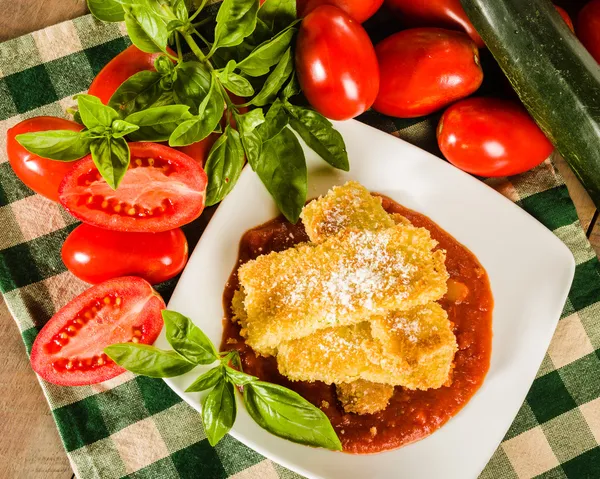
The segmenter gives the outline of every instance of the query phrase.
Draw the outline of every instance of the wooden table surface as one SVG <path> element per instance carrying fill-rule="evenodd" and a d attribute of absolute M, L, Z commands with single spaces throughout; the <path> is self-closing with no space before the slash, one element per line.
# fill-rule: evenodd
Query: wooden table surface
<path fill-rule="evenodd" d="M 30 367 L 18 329 L 0 296 L 0 338 L 3 366 L 0 371 L 0 478 L 15 479 L 70 479 L 74 476 L 64 451 L 50 411 L 34 374 Z M 0 0 L 0 41 L 9 39 L 86 13 L 85 0 Z M 558 161 L 558 168 L 566 180 L 569 191 L 577 209 L 581 223 L 596 251 L 600 254 L 600 224 L 598 220 L 598 213 L 591 200 L 564 161 Z"/>

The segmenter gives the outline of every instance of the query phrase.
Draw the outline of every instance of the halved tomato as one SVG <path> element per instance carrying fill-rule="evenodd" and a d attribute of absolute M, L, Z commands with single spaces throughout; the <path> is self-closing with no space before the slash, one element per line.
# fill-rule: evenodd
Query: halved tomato
<path fill-rule="evenodd" d="M 131 164 L 118 188 L 114 191 L 100 175 L 90 156 L 80 160 L 63 181 L 59 190 L 59 201 L 74 216 L 89 224 L 103 228 L 121 231 L 140 232 L 159 232 L 173 229 L 188 223 L 195 219 L 202 213 L 205 202 L 207 179 L 206 173 L 198 163 L 188 156 L 167 146 L 153 143 L 129 143 L 131 154 Z"/>
<path fill-rule="evenodd" d="M 118 343 L 131 342 L 150 344 L 155 341 L 162 328 L 161 310 L 166 306 L 162 299 L 145 280 L 135 277 L 121 277 L 104 282 L 87 290 L 58 311 L 40 331 L 33 345 L 30 360 L 33 369 L 45 380 L 58 385 L 73 386 L 95 384 L 117 376 L 125 371 L 104 354 L 103 349 L 107 346 Z"/>

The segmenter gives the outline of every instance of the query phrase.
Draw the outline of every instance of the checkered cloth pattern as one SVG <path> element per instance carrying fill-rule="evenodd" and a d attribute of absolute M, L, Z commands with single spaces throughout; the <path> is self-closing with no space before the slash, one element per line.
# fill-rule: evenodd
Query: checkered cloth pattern
<path fill-rule="evenodd" d="M 122 25 L 100 23 L 88 15 L 0 44 L 0 290 L 19 327 L 28 352 L 38 332 L 57 309 L 88 287 L 69 273 L 59 258 L 62 242 L 78 223 L 57 204 L 35 194 L 18 180 L 6 159 L 6 130 L 25 118 L 41 115 L 64 116 L 65 109 L 73 104 L 72 95 L 86 90 L 95 74 L 113 57 L 130 44 Z M 552 343 L 529 394 L 505 438 L 480 477 L 486 479 L 531 478 L 600 478 L 600 285 L 598 262 L 581 226 L 563 181 L 550 159 L 532 171 L 514 178 L 489 181 L 490 185 L 525 209 L 567 244 L 577 260 L 575 280 Z M 213 449 L 206 439 L 199 415 L 161 381 L 127 373 L 106 382 L 88 387 L 61 387 L 40 381 L 75 473 L 81 478 L 238 478 L 257 479 L 294 478 L 299 476 L 268 460 L 228 436 Z M 395 120 L 368 111 L 360 120 L 438 154 L 435 140 L 436 117 L 417 121 Z M 185 229 L 191 243 L 196 243 L 208 214 Z M 167 300 L 176 279 L 157 287 Z"/>

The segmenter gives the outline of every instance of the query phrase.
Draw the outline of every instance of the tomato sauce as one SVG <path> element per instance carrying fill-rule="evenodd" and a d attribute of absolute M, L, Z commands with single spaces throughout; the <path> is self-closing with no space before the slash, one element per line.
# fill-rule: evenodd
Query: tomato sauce
<path fill-rule="evenodd" d="M 411 391 L 397 386 L 387 409 L 374 414 L 360 415 L 345 412 L 337 400 L 335 386 L 317 382 L 293 382 L 278 373 L 276 358 L 259 356 L 243 341 L 238 324 L 233 322 L 230 305 L 234 293 L 239 287 L 236 268 L 226 285 L 223 298 L 226 313 L 221 350 L 239 350 L 244 371 L 263 380 L 279 384 L 294 390 L 323 410 L 329 418 L 341 441 L 345 452 L 354 453 L 373 453 L 400 447 L 428 436 L 442 426 L 464 406 L 481 386 L 489 367 L 491 353 L 493 300 L 487 274 L 474 255 L 429 218 L 406 208 L 383 196 L 383 207 L 390 213 L 400 213 L 417 226 L 427 228 L 438 242 L 438 247 L 447 251 L 446 266 L 452 280 L 463 284 L 462 292 L 469 293 L 463 298 L 451 300 L 448 295 L 440 301 L 453 325 L 459 349 L 455 356 L 451 385 L 425 391 Z M 275 251 L 280 251 L 309 240 L 300 221 L 295 226 L 280 217 L 246 232 L 240 242 L 238 266 L 260 255 Z"/>

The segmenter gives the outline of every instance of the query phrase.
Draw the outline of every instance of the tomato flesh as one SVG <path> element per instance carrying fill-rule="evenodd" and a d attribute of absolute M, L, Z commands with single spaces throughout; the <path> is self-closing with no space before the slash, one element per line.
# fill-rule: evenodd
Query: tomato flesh
<path fill-rule="evenodd" d="M 413 27 L 438 27 L 464 31 L 475 43 L 480 48 L 485 47 L 485 44 L 468 18 L 459 0 L 385 0 L 385 3 L 390 9 L 406 26 Z"/>
<path fill-rule="evenodd" d="M 59 186 L 65 175 L 72 169 L 75 162 L 65 162 L 42 158 L 28 151 L 16 141 L 16 136 L 25 133 L 53 130 L 64 130 L 79 131 L 83 128 L 80 124 L 60 118 L 43 116 L 26 119 L 11 128 L 7 131 L 7 152 L 10 165 L 17 176 L 22 182 L 34 191 L 54 201 L 58 201 L 58 192 Z"/>
<path fill-rule="evenodd" d="M 464 33 L 436 28 L 415 28 L 396 33 L 377 44 L 376 49 L 381 77 L 379 92 L 373 106 L 378 112 L 395 117 L 406 118 L 417 117 L 430 114 L 459 99 L 466 97 L 478 89 L 484 79 L 479 60 L 479 53 L 477 47 Z"/>
<path fill-rule="evenodd" d="M 69 271 L 84 281 L 94 284 L 116 277 L 132 275 L 138 276 L 153 284 L 165 281 L 175 276 L 183 270 L 188 258 L 188 245 L 185 235 L 180 228 L 158 233 L 137 233 L 114 231 L 104 229 L 81 223 L 67 238 L 63 244 L 61 254 L 63 262 Z"/>
<path fill-rule="evenodd" d="M 440 120 L 437 133 L 439 147 L 445 157 L 454 165 L 463 170 L 476 175 L 488 177 L 507 176 L 523 173 L 543 162 L 553 152 L 553 146 L 523 107 L 516 102 L 491 98 L 471 98 L 456 103 L 446 110 Z"/>
<path fill-rule="evenodd" d="M 131 164 L 118 188 L 114 191 L 100 175 L 90 156 L 81 160 L 65 178 L 60 186 L 59 197 L 61 204 L 74 216 L 89 224 L 112 230 L 135 232 L 157 232 L 170 230 L 191 222 L 200 215 L 204 207 L 207 181 L 207 177 L 201 166 L 187 155 L 163 145 L 142 142 L 130 144 Z"/>
<path fill-rule="evenodd" d="M 135 277 L 121 277 L 100 284 L 90 288 L 59 310 L 41 330 L 33 345 L 30 358 L 32 367 L 44 380 L 55 384 L 73 386 L 95 384 L 117 376 L 125 371 L 106 356 L 102 349 L 112 344 L 127 342 L 150 344 L 156 340 L 162 328 L 161 310 L 165 308 L 164 301 L 145 280 Z"/>
<path fill-rule="evenodd" d="M 345 12 L 357 22 L 362 23 L 376 13 L 383 3 L 383 0 L 310 0 L 306 1 L 297 1 L 297 7 L 298 17 L 303 17 L 319 6 L 324 4 L 336 6 Z"/>
<path fill-rule="evenodd" d="M 353 118 L 369 109 L 375 99 L 379 86 L 379 71 L 373 46 L 367 34 L 360 24 L 338 8 L 330 5 L 321 5 L 306 16 L 301 25 L 296 46 L 295 63 L 299 82 L 308 101 L 318 112 L 331 119 L 342 120 Z"/>
<path fill-rule="evenodd" d="M 577 27 L 576 34 L 579 39 L 598 63 L 600 63 L 600 0 L 592 0 L 585 5 L 579 13 L 577 19 Z"/>

